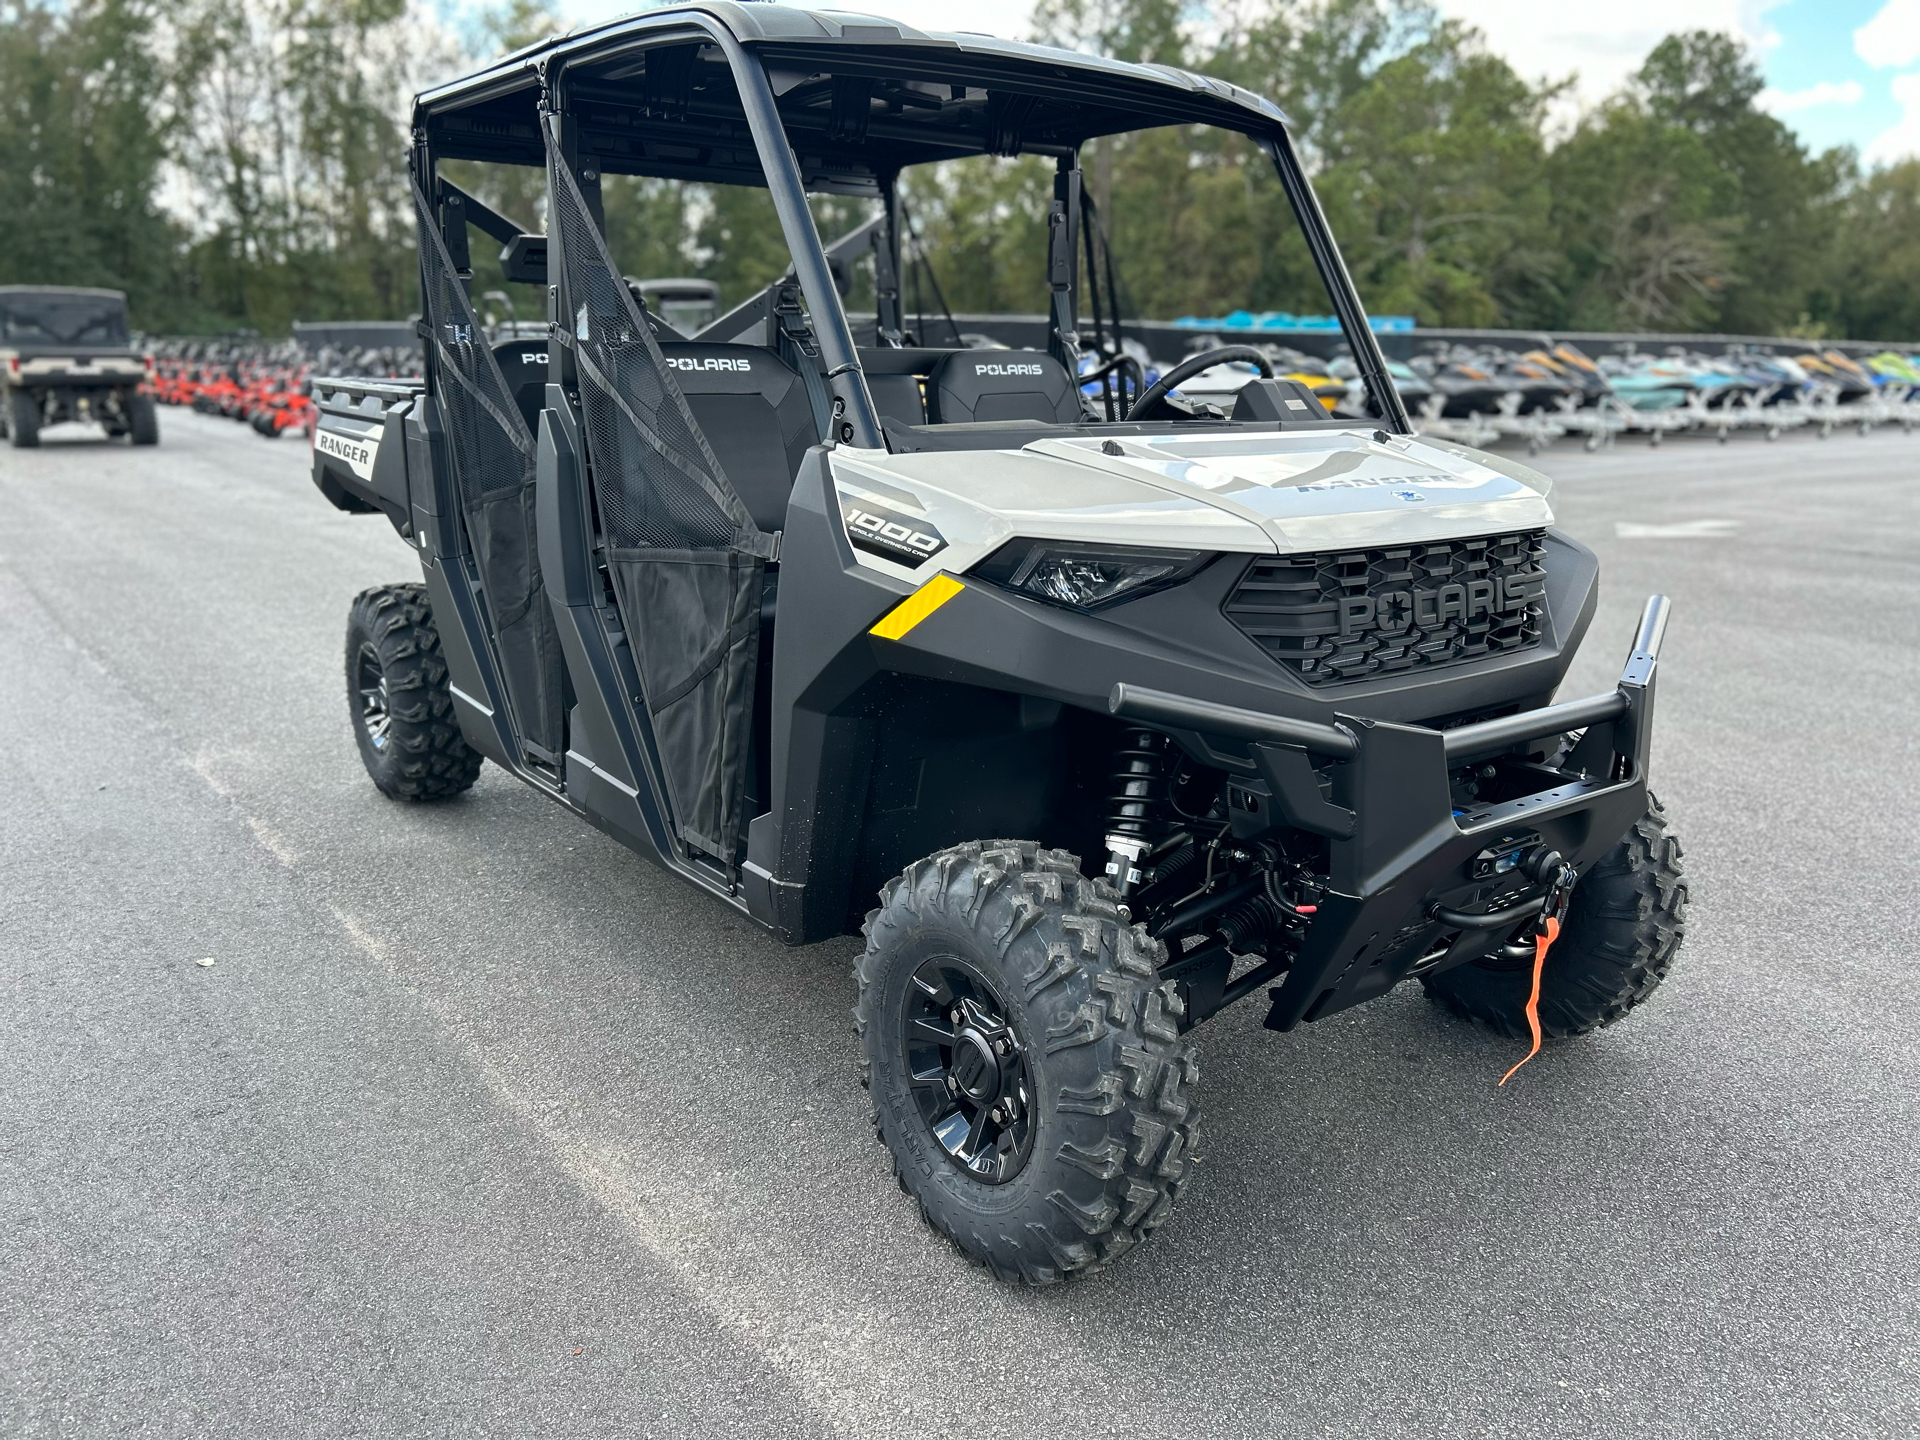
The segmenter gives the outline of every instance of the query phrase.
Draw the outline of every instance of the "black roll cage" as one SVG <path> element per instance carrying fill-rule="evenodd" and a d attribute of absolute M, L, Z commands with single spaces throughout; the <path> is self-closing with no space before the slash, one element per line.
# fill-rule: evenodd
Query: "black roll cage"
<path fill-rule="evenodd" d="M 1353 283 L 1277 107 L 1234 86 L 1162 67 L 1127 66 L 1069 52 L 955 36 L 912 36 L 891 23 L 713 1 L 637 16 L 531 47 L 467 79 L 416 98 L 412 162 L 426 192 L 435 198 L 452 257 L 466 270 L 465 220 L 512 247 L 518 227 L 436 176 L 439 158 L 489 159 L 518 164 L 544 164 L 539 128 L 484 122 L 457 138 L 437 135 L 442 117 L 538 87 L 540 125 L 557 118 L 562 152 L 597 216 L 603 158 L 581 143 L 578 105 L 609 96 L 606 81 L 568 72 L 691 41 L 719 49 L 737 89 L 749 141 L 782 228 L 832 399 L 832 440 L 874 450 L 887 445 L 825 248 L 810 211 L 791 117 L 782 115 L 768 68 L 826 63 L 833 74 L 883 81 L 923 81 L 930 71 L 980 82 L 998 93 L 1072 101 L 1082 119 L 1074 126 L 1027 134 L 1014 104 L 987 118 L 986 143 L 962 141 L 879 118 L 862 123 L 857 141 L 826 133 L 825 148 L 839 147 L 844 170 L 815 172 L 815 190 L 877 194 L 883 201 L 884 236 L 876 248 L 881 344 L 897 343 L 900 240 L 894 182 L 902 165 L 983 153 L 1052 155 L 1058 166 L 1049 229 L 1049 349 L 1071 367 L 1078 354 L 1076 265 L 1080 144 L 1093 136 L 1143 128 L 1141 121 L 1205 124 L 1245 133 L 1272 161 L 1383 427 L 1407 435 L 1413 429 Z M 799 16 L 823 33 L 816 37 L 775 36 L 758 15 L 791 27 Z M 653 163 L 635 172 L 702 178 L 698 164 Z M 892 149 L 877 166 L 871 141 Z M 861 182 L 857 144 L 869 144 Z"/>

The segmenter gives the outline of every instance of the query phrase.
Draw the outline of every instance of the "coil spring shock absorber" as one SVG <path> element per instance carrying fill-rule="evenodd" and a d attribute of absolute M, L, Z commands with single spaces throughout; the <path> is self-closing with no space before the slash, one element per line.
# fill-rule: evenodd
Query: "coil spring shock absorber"
<path fill-rule="evenodd" d="M 1171 739 L 1155 730 L 1128 730 L 1114 759 L 1105 842 L 1109 855 L 1105 873 L 1123 897 L 1140 881 L 1139 860 L 1161 838 L 1167 827 L 1165 815 L 1169 797 Z"/>

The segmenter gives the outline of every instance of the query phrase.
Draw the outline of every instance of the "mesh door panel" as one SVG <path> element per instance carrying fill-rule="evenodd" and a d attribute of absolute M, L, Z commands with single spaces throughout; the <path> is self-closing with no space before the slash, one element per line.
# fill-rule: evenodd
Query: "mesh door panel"
<path fill-rule="evenodd" d="M 523 739 L 552 754 L 561 747 L 563 734 L 562 662 L 552 615 L 543 595 L 535 541 L 533 438 L 491 353 L 425 196 L 414 184 L 427 315 L 436 359 L 437 390 L 444 410 L 458 494 L 495 635 L 507 698 Z"/>
<path fill-rule="evenodd" d="M 617 600 L 633 644 L 642 693 L 681 839 L 731 865 L 738 860 L 759 643 L 762 581 L 775 538 L 760 531 L 733 489 L 666 364 L 641 307 L 621 277 L 550 129 L 548 135 L 551 217 L 562 261 L 562 314 L 554 337 L 572 350 L 579 374 L 583 440 Z"/>
<path fill-rule="evenodd" d="M 750 553 L 768 553 L 762 536 L 732 488 L 690 410 L 633 295 L 615 267 L 569 168 L 550 153 L 549 166 L 553 218 L 564 253 L 566 314 L 561 321 L 561 341 L 573 349 L 583 380 L 581 399 L 603 530 L 613 547 L 739 548 Z"/>

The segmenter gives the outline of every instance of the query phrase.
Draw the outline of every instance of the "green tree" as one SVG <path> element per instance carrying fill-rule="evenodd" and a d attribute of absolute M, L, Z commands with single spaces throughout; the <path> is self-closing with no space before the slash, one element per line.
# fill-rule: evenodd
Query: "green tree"
<path fill-rule="evenodd" d="M 1585 121 L 1552 155 L 1550 169 L 1554 195 L 1553 224 L 1561 255 L 1557 303 L 1543 304 L 1527 318 L 1545 327 L 1587 330 L 1715 329 L 1738 261 L 1727 179 L 1698 135 L 1655 118 L 1634 95 L 1617 98 Z"/>
<path fill-rule="evenodd" d="M 413 210 L 404 171 L 405 131 L 398 98 L 458 63 L 452 50 L 422 43 L 430 34 L 402 0 L 189 0 L 175 12 L 177 102 L 183 119 L 176 158 L 190 185 L 197 232 L 190 256 L 199 296 L 231 323 L 279 334 L 294 320 L 402 316 L 417 304 Z"/>
<path fill-rule="evenodd" d="M 1651 119 L 1695 135 L 1717 174 L 1709 190 L 1716 221 L 1726 233 L 1730 262 L 1714 320 L 1721 330 L 1739 333 L 1777 333 L 1796 321 L 1805 308 L 1809 291 L 1819 282 L 1832 234 L 1833 208 L 1850 159 L 1842 153 L 1813 158 L 1780 120 L 1756 109 L 1755 101 L 1764 84 L 1754 57 L 1730 36 L 1693 30 L 1666 38 L 1651 52 L 1634 84 Z"/>
<path fill-rule="evenodd" d="M 1319 168 L 1329 156 L 1348 147 L 1346 128 L 1357 116 L 1351 102 L 1377 80 L 1383 66 L 1434 33 L 1441 22 L 1435 9 L 1422 0 L 1274 0 L 1226 12 L 1218 45 L 1206 59 L 1205 69 L 1275 100 L 1288 115 L 1290 132 L 1310 168 Z"/>
<path fill-rule="evenodd" d="M 1328 159 L 1318 183 L 1327 210 L 1370 308 L 1414 315 L 1423 325 L 1498 325 L 1546 281 L 1552 264 L 1544 245 L 1550 198 L 1544 176 L 1543 112 L 1555 91 L 1529 86 L 1503 61 L 1487 52 L 1475 32 L 1448 21 L 1404 54 L 1387 61 L 1327 119 Z"/>
<path fill-rule="evenodd" d="M 1850 185 L 1840 200 L 1832 271 L 1816 315 L 1827 320 L 1830 332 L 1854 338 L 1920 342 L 1920 160 L 1910 159 L 1876 171 Z"/>
<path fill-rule="evenodd" d="M 913 169 L 902 178 L 902 194 L 938 286 L 953 309 L 960 312 L 1001 311 L 1037 312 L 1045 308 L 1047 292 L 1045 269 L 1047 221 L 1055 168 L 1052 160 L 1030 156 L 1009 159 L 983 156 Z M 918 274 L 909 269 L 907 302 L 931 315 L 936 307 L 931 287 L 920 287 Z"/>
<path fill-rule="evenodd" d="M 8 216 L 8 244 L 0 249 L 0 283 L 81 284 L 127 290 L 136 326 L 165 330 L 194 322 L 193 308 L 179 293 L 179 252 L 183 235 L 158 202 L 173 124 L 166 103 L 166 72 L 159 54 L 160 9 L 141 0 L 81 0 L 66 7 L 14 0 L 0 7 L 0 177 L 0 212 Z"/>

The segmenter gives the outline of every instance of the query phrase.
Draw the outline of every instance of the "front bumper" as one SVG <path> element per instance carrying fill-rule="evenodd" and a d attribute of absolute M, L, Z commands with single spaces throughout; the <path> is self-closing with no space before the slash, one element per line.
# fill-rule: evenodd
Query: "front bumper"
<path fill-rule="evenodd" d="M 1613 692 L 1445 731 L 1341 715 L 1329 726 L 1116 685 L 1109 704 L 1115 714 L 1163 726 L 1191 744 L 1219 735 L 1250 743 L 1275 822 L 1318 833 L 1329 839 L 1331 885 L 1311 920 L 1291 969 L 1272 991 L 1267 1027 L 1285 1030 L 1371 999 L 1415 973 L 1433 973 L 1487 954 L 1521 921 L 1490 929 L 1453 924 L 1470 906 L 1483 913 L 1513 906 L 1512 883 L 1475 873 L 1480 858 L 1525 844 L 1544 844 L 1584 871 L 1613 847 L 1647 808 L 1647 765 L 1657 660 L 1669 610 L 1665 596 L 1650 598 L 1621 678 Z M 1455 805 L 1449 775 L 1466 763 L 1506 755 L 1519 744 L 1584 728 L 1585 734 L 1559 769 L 1509 761 L 1503 766 L 1504 798 L 1466 810 Z M 1334 760 L 1330 800 L 1321 790 L 1313 757 Z"/>

